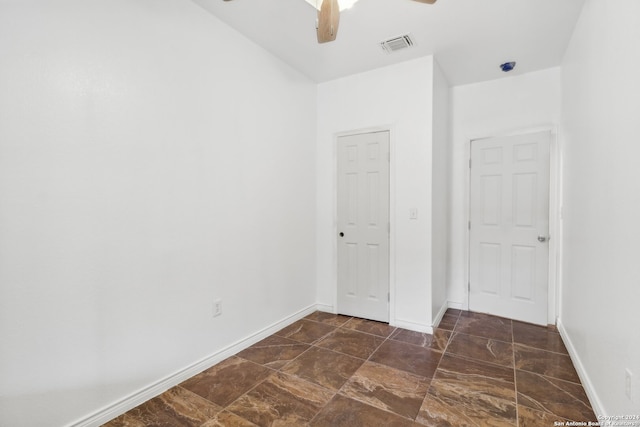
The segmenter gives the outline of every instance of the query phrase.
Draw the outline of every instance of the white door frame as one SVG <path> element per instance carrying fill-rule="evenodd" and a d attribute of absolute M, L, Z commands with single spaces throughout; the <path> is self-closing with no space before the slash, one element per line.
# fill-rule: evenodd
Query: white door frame
<path fill-rule="evenodd" d="M 332 276 L 335 289 L 333 300 L 332 312 L 337 314 L 338 298 L 338 187 L 338 141 L 339 137 L 378 132 L 389 132 L 389 221 L 390 225 L 389 236 L 389 325 L 395 325 L 395 292 L 396 288 L 395 271 L 395 264 L 396 243 L 394 234 L 396 218 L 395 208 L 396 202 L 395 185 L 396 181 L 395 166 L 395 134 L 393 125 L 383 125 L 333 133 L 333 160 L 332 164 L 333 188 L 332 206 L 333 220 L 333 245 Z"/>
<path fill-rule="evenodd" d="M 560 206 L 561 196 L 561 162 L 557 128 L 554 124 L 542 126 L 500 132 L 496 132 L 479 135 L 475 135 L 466 138 L 465 155 L 466 161 L 469 162 L 471 157 L 471 143 L 475 140 L 498 137 L 514 136 L 547 131 L 551 133 L 550 149 L 549 226 L 549 264 L 548 287 L 547 323 L 553 325 L 557 324 L 559 296 L 561 247 L 562 235 L 561 210 Z M 470 230 L 465 225 L 465 261 L 464 265 L 467 282 L 465 286 L 463 308 L 469 310 L 470 255 Z M 465 224 L 469 223 L 470 219 L 471 175 L 469 166 L 467 166 L 465 184 Z"/>

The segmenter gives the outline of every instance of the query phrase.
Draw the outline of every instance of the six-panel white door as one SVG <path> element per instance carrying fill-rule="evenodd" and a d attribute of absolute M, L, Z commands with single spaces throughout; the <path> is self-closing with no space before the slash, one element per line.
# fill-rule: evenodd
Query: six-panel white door
<path fill-rule="evenodd" d="M 386 322 L 389 322 L 389 304 L 388 300 L 389 286 L 389 131 L 338 137 L 337 143 L 337 158 L 338 162 L 337 203 L 338 292 L 337 309 L 342 314 Z"/>
<path fill-rule="evenodd" d="M 470 229 L 470 265 L 469 310 L 486 313 L 542 325 L 547 325 L 549 234 L 549 155 L 551 135 L 549 131 L 533 134 L 477 140 L 471 142 Z"/>

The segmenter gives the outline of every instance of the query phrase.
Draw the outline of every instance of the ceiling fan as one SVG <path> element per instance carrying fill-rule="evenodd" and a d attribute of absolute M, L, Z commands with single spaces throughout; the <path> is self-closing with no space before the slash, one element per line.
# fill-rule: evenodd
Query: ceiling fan
<path fill-rule="evenodd" d="M 318 12 L 317 37 L 319 43 L 323 43 L 333 41 L 336 39 L 339 21 L 339 7 L 338 0 L 321 0 L 322 5 Z M 437 0 L 413 0 L 421 3 L 430 4 L 434 4 Z"/>
<path fill-rule="evenodd" d="M 317 0 L 322 3 L 320 9 L 318 10 L 317 33 L 317 37 L 318 43 L 324 43 L 332 41 L 336 39 L 339 22 L 340 7 L 339 6 L 338 0 Z M 412 0 L 414 1 L 427 4 L 434 4 L 437 0 Z M 227 2 L 231 0 L 223 0 Z"/>

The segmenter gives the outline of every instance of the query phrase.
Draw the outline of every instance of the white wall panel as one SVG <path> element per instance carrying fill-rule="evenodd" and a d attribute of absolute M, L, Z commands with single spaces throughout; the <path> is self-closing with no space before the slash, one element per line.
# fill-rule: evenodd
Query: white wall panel
<path fill-rule="evenodd" d="M 452 170 L 451 254 L 451 266 L 449 276 L 448 298 L 450 302 L 465 306 L 468 275 L 468 231 L 467 227 L 469 203 L 468 183 L 469 179 L 469 141 L 473 139 L 546 129 L 559 124 L 560 120 L 561 74 L 560 67 L 481 83 L 454 87 L 451 89 L 452 109 Z M 498 161 L 497 153 L 488 153 L 487 161 Z M 516 151 L 518 157 L 528 153 Z"/>
<path fill-rule="evenodd" d="M 450 235 L 452 179 L 451 158 L 452 153 L 450 111 L 450 88 L 447 79 L 438 63 L 434 59 L 433 74 L 433 116 L 432 139 L 432 233 L 431 246 L 432 266 L 431 282 L 432 304 L 432 323 L 437 324 L 447 307 L 447 290 L 450 272 Z"/>
<path fill-rule="evenodd" d="M 115 402 L 315 303 L 315 157 L 316 85 L 187 0 L 54 1 L 0 1 L 0 361 L 0 426 L 62 426 Z M 213 299 L 222 298 L 222 316 L 212 318 Z"/>
<path fill-rule="evenodd" d="M 430 329 L 431 283 L 431 194 L 432 87 L 433 57 L 427 57 L 320 84 L 318 88 L 317 189 L 318 222 L 317 227 L 318 242 L 317 263 L 318 303 L 335 308 L 336 294 L 336 243 L 335 214 L 336 168 L 335 139 L 337 134 L 375 128 L 391 128 L 392 177 L 391 204 L 391 265 L 392 322 L 399 320 L 420 329 Z M 421 212 L 419 220 L 408 220 L 411 207 Z"/>
<path fill-rule="evenodd" d="M 587 0 L 563 62 L 563 78 L 564 200 L 564 253 L 562 266 L 561 325 L 570 344 L 570 349 L 596 411 L 601 415 L 640 414 L 640 311 L 637 306 L 640 299 L 640 269 L 638 243 L 640 236 L 640 172 L 638 167 L 640 124 L 640 86 L 637 74 L 640 67 L 640 2 L 633 0 L 596 1 Z M 630 399 L 625 395 L 625 372 L 627 368 L 634 374 Z"/>

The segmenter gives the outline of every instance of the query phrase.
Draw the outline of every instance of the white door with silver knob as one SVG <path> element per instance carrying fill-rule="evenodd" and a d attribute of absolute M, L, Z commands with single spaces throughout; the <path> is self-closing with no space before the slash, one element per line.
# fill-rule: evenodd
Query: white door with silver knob
<path fill-rule="evenodd" d="M 337 205 L 338 293 L 338 313 L 386 322 L 389 320 L 389 131 L 343 136 L 339 137 L 337 143 L 338 176 L 337 183 Z"/>
<path fill-rule="evenodd" d="M 549 248 L 549 159 L 551 136 L 550 131 L 532 134 L 475 140 L 471 144 L 470 229 L 470 245 L 469 308 L 473 311 L 482 312 L 541 325 L 547 325 Z"/>

